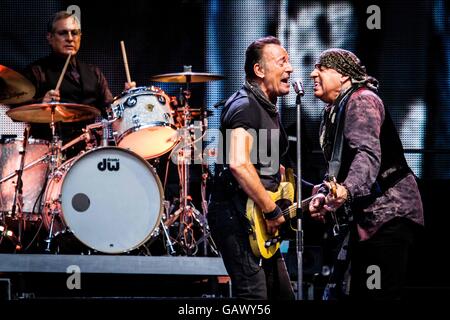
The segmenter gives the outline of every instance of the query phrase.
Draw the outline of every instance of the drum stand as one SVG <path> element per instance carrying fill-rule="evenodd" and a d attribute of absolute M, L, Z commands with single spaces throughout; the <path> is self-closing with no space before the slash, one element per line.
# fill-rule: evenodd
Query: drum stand
<path fill-rule="evenodd" d="M 62 141 L 56 133 L 54 117 L 55 109 L 52 105 L 51 116 L 51 121 L 50 125 L 52 134 L 52 140 L 50 150 L 51 153 L 50 158 L 50 170 L 49 179 L 53 179 L 56 173 L 56 169 L 60 166 L 61 162 L 61 147 Z M 54 237 L 53 232 L 54 221 L 57 215 L 58 217 L 60 213 L 59 207 L 52 203 L 53 207 L 51 211 L 51 221 L 49 230 L 47 238 L 44 240 L 47 245 L 45 251 L 47 252 L 51 252 L 51 244 Z M 50 205 L 45 203 L 44 205 Z"/>
<path fill-rule="evenodd" d="M 2 233 L 4 233 L 11 239 L 12 239 L 16 247 L 16 250 L 21 250 L 22 246 L 21 241 L 22 241 L 23 223 L 23 212 L 22 212 L 24 203 L 23 202 L 23 182 L 22 177 L 24 169 L 26 169 L 25 164 L 25 158 L 29 135 L 30 130 L 30 126 L 28 124 L 25 128 L 22 148 L 19 152 L 20 156 L 20 164 L 18 170 L 14 173 L 0 180 L 0 184 L 1 183 L 16 175 L 17 175 L 17 179 L 15 187 L 15 190 L 11 212 L 11 217 L 18 220 L 18 226 L 17 237 L 13 234 L 11 230 L 7 230 L 7 228 L 3 227 Z"/>
<path fill-rule="evenodd" d="M 23 186 L 22 175 L 25 170 L 30 169 L 43 162 L 48 162 L 50 168 L 49 179 L 52 179 L 56 173 L 56 169 L 61 165 L 61 151 L 71 146 L 76 143 L 70 143 L 62 149 L 61 146 L 62 141 L 59 138 L 55 133 L 54 110 L 52 108 L 52 121 L 50 125 L 52 130 L 52 141 L 50 147 L 50 152 L 35 160 L 25 165 L 25 159 L 26 151 L 29 135 L 29 127 L 26 128 L 24 134 L 24 140 L 22 148 L 20 152 L 21 158 L 19 169 L 0 179 L 0 184 L 16 176 L 17 174 L 17 179 L 11 214 L 11 217 L 17 218 L 19 227 L 17 237 L 12 235 L 13 240 L 19 250 L 21 246 L 23 223 L 22 215 L 23 201 L 22 188 Z M 45 251 L 49 252 L 51 243 L 53 236 L 52 228 L 55 217 L 59 214 L 59 210 L 52 210 L 52 216 L 49 234 L 45 241 L 47 244 Z M 80 141 L 79 137 L 76 142 Z"/>
<path fill-rule="evenodd" d="M 189 192 L 189 184 L 190 180 L 189 173 L 189 165 L 192 159 L 192 152 L 194 148 L 195 140 L 192 139 L 191 130 L 193 127 L 191 124 L 191 113 L 189 105 L 189 100 L 191 93 L 189 89 L 189 78 L 187 84 L 187 89 L 183 92 L 184 100 L 184 125 L 181 129 L 181 143 L 182 147 L 178 150 L 178 169 L 180 181 L 180 208 L 174 212 L 175 219 L 179 217 L 180 226 L 179 235 L 181 238 L 181 244 L 187 255 L 194 255 L 197 253 L 199 244 L 203 243 L 203 254 L 206 256 L 208 252 L 208 246 L 214 254 L 218 255 L 218 251 L 214 242 L 210 235 L 210 232 L 206 217 L 207 212 L 206 189 L 205 191 L 207 174 L 202 173 L 202 205 L 203 213 L 197 210 L 192 203 L 192 198 Z M 202 236 L 197 240 L 195 239 L 193 226 L 195 221 L 202 229 Z M 172 217 L 170 224 L 175 220 Z"/>
<path fill-rule="evenodd" d="M 50 171 L 49 178 L 53 178 L 56 168 L 61 164 L 61 141 L 55 133 L 54 110 L 52 108 L 52 121 L 51 125 L 52 133 L 52 140 L 50 148 L 50 153 L 47 153 L 41 157 L 25 165 L 25 159 L 27 146 L 30 133 L 30 128 L 28 125 L 25 129 L 22 148 L 19 153 L 21 155 L 19 169 L 4 177 L 0 181 L 2 183 L 16 176 L 17 178 L 11 213 L 11 217 L 18 221 L 18 226 L 17 237 L 13 234 L 9 237 L 14 240 L 17 250 L 21 250 L 22 244 L 21 246 L 23 227 L 23 215 L 22 211 L 23 207 L 23 185 L 22 176 L 24 171 L 33 167 L 43 162 L 50 162 Z M 49 235 L 45 241 L 47 245 L 46 251 L 50 251 L 50 246 L 52 238 L 52 228 L 50 228 Z M 52 211 L 52 216 L 51 225 L 52 227 L 55 216 L 60 213 L 56 211 Z"/>
<path fill-rule="evenodd" d="M 168 226 L 161 220 L 160 222 L 160 226 L 163 231 L 164 235 L 164 236 L 167 240 L 167 246 L 169 250 L 168 253 L 171 255 L 175 255 L 176 253 L 176 251 L 174 247 L 174 243 L 172 241 L 170 237 Z M 170 203 L 168 201 L 164 201 L 165 211 L 166 212 L 168 213 L 169 211 L 169 207 Z"/>

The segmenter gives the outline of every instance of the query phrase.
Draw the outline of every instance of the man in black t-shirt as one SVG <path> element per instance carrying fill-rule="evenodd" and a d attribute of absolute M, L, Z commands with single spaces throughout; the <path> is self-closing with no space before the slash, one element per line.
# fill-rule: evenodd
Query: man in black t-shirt
<path fill-rule="evenodd" d="M 208 213 L 208 217 L 213 237 L 217 244 L 232 282 L 233 293 L 235 297 L 246 299 L 293 299 L 294 297 L 286 267 L 279 251 L 271 259 L 263 259 L 255 256 L 251 250 L 248 232 L 249 226 L 245 216 L 247 198 L 251 198 L 264 214 L 265 222 L 268 233 L 274 234 L 285 221 L 281 211 L 265 190 L 275 191 L 278 187 L 281 179 L 280 168 L 280 157 L 286 153 L 288 144 L 286 135 L 280 123 L 280 119 L 276 104 L 278 97 L 289 93 L 289 80 L 292 69 L 288 54 L 276 37 L 265 37 L 255 41 L 247 48 L 245 66 L 246 80 L 244 86 L 229 98 L 225 104 L 221 117 L 221 154 L 225 156 L 217 161 L 223 163 L 218 165 Z"/>

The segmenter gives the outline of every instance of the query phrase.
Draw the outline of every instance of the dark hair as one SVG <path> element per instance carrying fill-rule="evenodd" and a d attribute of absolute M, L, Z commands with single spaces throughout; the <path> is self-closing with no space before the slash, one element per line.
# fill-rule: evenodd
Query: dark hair
<path fill-rule="evenodd" d="M 273 36 L 268 36 L 256 40 L 249 45 L 246 51 L 245 66 L 245 72 L 247 80 L 254 79 L 256 76 L 253 69 L 254 65 L 260 61 L 262 54 L 263 49 L 266 45 L 271 44 L 282 45 L 279 39 Z"/>
<path fill-rule="evenodd" d="M 66 11 L 60 11 L 56 13 L 55 13 L 52 18 L 48 21 L 47 28 L 47 32 L 51 33 L 55 31 L 54 29 L 54 25 L 55 25 L 57 21 L 65 19 L 72 17 L 76 20 L 79 26 L 80 26 L 80 23 L 76 15 L 73 15 L 73 14 Z"/>

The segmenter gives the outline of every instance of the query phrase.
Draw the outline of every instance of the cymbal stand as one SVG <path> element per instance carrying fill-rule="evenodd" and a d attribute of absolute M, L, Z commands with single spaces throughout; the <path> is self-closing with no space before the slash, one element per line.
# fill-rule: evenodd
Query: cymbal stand
<path fill-rule="evenodd" d="M 169 232 L 169 230 L 168 225 L 165 224 L 163 220 L 161 220 L 160 223 L 160 227 L 163 231 L 163 233 L 165 237 L 167 240 L 167 245 L 168 253 L 171 255 L 175 255 L 176 253 L 176 251 L 174 247 L 174 243 L 171 239 Z M 163 203 L 164 209 L 166 213 L 166 216 L 168 216 L 170 211 L 170 202 L 166 200 L 164 200 Z"/>
<path fill-rule="evenodd" d="M 50 125 L 52 134 L 51 150 L 50 165 L 50 171 L 49 180 L 54 178 L 58 174 L 57 169 L 61 164 L 61 147 L 62 141 L 56 133 L 56 124 L 54 120 L 55 106 L 52 106 L 51 113 L 51 121 Z M 59 206 L 53 204 L 49 204 L 53 207 L 51 211 L 51 221 L 48 236 L 45 241 L 47 245 L 45 251 L 50 253 L 51 249 L 51 244 L 53 237 L 53 227 L 56 216 L 59 216 L 60 212 Z M 48 203 L 44 205 L 49 205 Z"/>
<path fill-rule="evenodd" d="M 190 179 L 189 174 L 189 165 L 191 158 L 191 136 L 190 132 L 191 118 L 188 101 L 190 97 L 190 92 L 188 87 L 183 93 L 185 102 L 184 111 L 184 127 L 182 127 L 182 147 L 178 152 L 178 167 L 180 182 L 180 208 L 175 212 L 175 216 L 179 214 L 180 222 L 180 235 L 182 235 L 182 243 L 188 255 L 195 255 L 198 249 L 194 236 L 193 224 L 195 216 L 199 216 L 200 214 L 194 207 L 191 202 L 192 198 L 189 194 L 189 183 Z"/>
<path fill-rule="evenodd" d="M 192 159 L 193 140 L 191 134 L 191 123 L 192 117 L 189 104 L 191 93 L 189 86 L 191 78 L 188 74 L 186 84 L 186 89 L 183 93 L 184 99 L 184 125 L 182 128 L 182 135 L 181 139 L 182 147 L 178 152 L 178 168 L 180 180 L 180 208 L 173 214 L 180 217 L 180 233 L 183 237 L 182 245 L 185 247 L 187 254 L 195 255 L 198 249 L 198 245 L 203 242 L 204 244 L 204 254 L 207 255 L 208 242 L 213 252 L 217 252 L 215 245 L 210 236 L 209 227 L 205 215 L 199 212 L 192 203 L 192 198 L 189 192 L 189 165 Z M 196 242 L 194 235 L 193 224 L 195 220 L 202 229 L 203 235 Z M 203 210 L 205 210 L 206 197 L 203 197 L 204 193 L 202 189 L 202 204 Z M 185 66 L 185 71 L 188 71 Z"/>
<path fill-rule="evenodd" d="M 17 218 L 18 222 L 18 231 L 16 247 L 19 251 L 21 248 L 21 244 L 23 227 L 22 222 L 23 197 L 23 182 L 22 177 L 24 169 L 25 161 L 26 150 L 28 143 L 30 128 L 28 124 L 24 131 L 24 136 L 23 141 L 22 148 L 19 152 L 21 158 L 19 168 L 16 173 L 17 178 L 13 200 L 12 210 L 11 211 L 11 215 L 13 218 Z M 16 212 L 17 207 L 18 207 L 18 211 Z"/>
<path fill-rule="evenodd" d="M 217 247 L 214 241 L 211 236 L 209 225 L 207 221 L 208 207 L 207 194 L 206 196 L 207 181 L 209 176 L 209 172 L 207 168 L 207 164 L 203 162 L 203 152 L 200 153 L 202 170 L 201 183 L 201 203 L 203 214 L 202 216 L 204 220 L 203 227 L 203 235 L 198 241 L 200 244 L 203 240 L 203 245 L 204 255 L 207 256 L 208 244 L 213 254 L 219 255 Z M 201 123 L 202 137 L 206 131 L 208 126 L 207 121 L 207 110 L 202 115 Z M 203 150 L 203 145 L 201 149 Z"/>
<path fill-rule="evenodd" d="M 62 142 L 58 135 L 56 133 L 56 124 L 54 120 L 55 108 L 55 106 L 52 106 L 51 115 L 51 121 L 50 125 L 52 133 L 51 151 L 50 170 L 51 175 L 53 175 L 54 171 L 61 165 L 61 150 Z"/>

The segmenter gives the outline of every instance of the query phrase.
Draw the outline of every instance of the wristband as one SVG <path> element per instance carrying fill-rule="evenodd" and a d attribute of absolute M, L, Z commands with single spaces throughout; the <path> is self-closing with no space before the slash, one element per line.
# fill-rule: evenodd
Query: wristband
<path fill-rule="evenodd" d="M 353 198 L 348 188 L 344 185 L 342 185 L 345 189 L 347 193 L 347 196 L 345 200 L 348 204 L 351 204 L 353 202 Z"/>
<path fill-rule="evenodd" d="M 277 205 L 275 209 L 272 211 L 267 213 L 263 213 L 264 219 L 268 220 L 272 220 L 276 219 L 280 216 L 282 215 L 282 211 L 280 207 Z"/>

